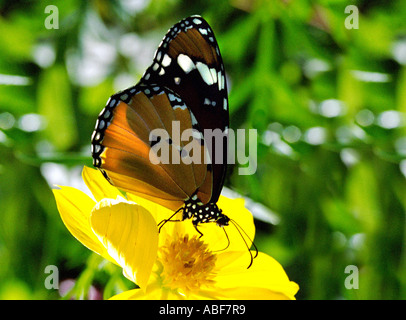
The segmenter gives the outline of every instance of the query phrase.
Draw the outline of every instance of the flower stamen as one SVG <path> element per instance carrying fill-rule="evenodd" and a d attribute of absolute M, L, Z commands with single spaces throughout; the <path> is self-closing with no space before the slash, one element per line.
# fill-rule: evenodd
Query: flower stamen
<path fill-rule="evenodd" d="M 164 286 L 173 290 L 177 290 L 179 293 L 186 294 L 198 291 L 201 287 L 214 285 L 214 279 L 215 274 L 213 271 L 216 260 L 216 255 L 209 250 L 207 244 L 205 244 L 195 236 L 189 239 L 188 235 L 178 236 L 171 239 L 167 239 L 165 244 L 159 250 L 158 258 L 162 266 L 160 277 Z"/>

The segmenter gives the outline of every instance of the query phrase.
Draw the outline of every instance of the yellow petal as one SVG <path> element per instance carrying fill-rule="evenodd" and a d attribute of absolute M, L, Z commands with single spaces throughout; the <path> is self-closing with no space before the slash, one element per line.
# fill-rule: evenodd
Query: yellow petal
<path fill-rule="evenodd" d="M 135 195 L 130 193 L 126 193 L 129 200 L 134 202 L 147 209 L 154 218 L 158 224 L 161 220 L 168 219 L 174 212 L 174 211 L 168 209 L 152 201 Z"/>
<path fill-rule="evenodd" d="M 82 173 L 82 177 L 87 186 L 92 193 L 95 198 L 97 202 L 102 200 L 103 198 L 107 198 L 116 199 L 118 196 L 121 197 L 123 196 L 119 190 L 115 187 L 111 185 L 99 170 L 84 166 Z"/>
<path fill-rule="evenodd" d="M 150 213 L 142 207 L 132 202 L 108 199 L 104 199 L 93 209 L 90 220 L 92 229 L 107 250 L 109 254 L 123 269 L 124 275 L 143 289 L 145 289 L 157 256 L 158 240 L 158 233 L 156 223 Z"/>
<path fill-rule="evenodd" d="M 272 296 L 277 296 L 284 297 L 288 299 L 293 299 L 299 288 L 297 284 L 289 279 L 281 265 L 273 258 L 265 254 L 260 252 L 250 268 L 247 269 L 250 259 L 248 252 L 225 252 L 218 255 L 216 266 L 218 270 L 215 280 L 217 286 L 221 288 L 221 293 L 223 289 L 229 289 L 229 292 L 233 291 L 238 297 L 238 299 L 268 299 Z M 246 298 L 239 296 L 239 294 L 245 292 L 237 289 L 239 288 L 246 288 Z M 248 288 L 255 288 L 249 291 Z M 267 292 L 268 294 L 261 296 Z"/>
<path fill-rule="evenodd" d="M 101 255 L 105 258 L 111 260 L 103 246 L 93 232 L 91 228 L 89 220 L 91 211 L 95 204 L 95 202 L 88 196 L 79 190 L 71 187 L 60 187 L 60 189 L 54 189 L 52 190 L 56 199 L 57 207 L 63 222 L 72 235 L 84 245 L 91 250 Z"/>
<path fill-rule="evenodd" d="M 141 289 L 132 289 L 134 290 L 129 290 L 113 296 L 114 297 L 109 298 L 109 300 L 149 300 L 148 295 Z"/>
<path fill-rule="evenodd" d="M 164 289 L 157 283 L 153 283 L 152 285 L 148 285 L 145 291 L 140 289 L 135 289 L 126 291 L 116 295 L 110 298 L 109 300 L 184 300 L 185 296 L 181 295 L 175 291 Z"/>
<path fill-rule="evenodd" d="M 159 285 L 156 284 L 158 283 L 153 283 L 152 285 L 148 285 L 146 289 L 145 290 L 139 289 L 135 289 L 126 291 L 109 298 L 109 300 L 159 300 L 162 295 L 162 290 Z"/>
<path fill-rule="evenodd" d="M 289 300 L 296 299 L 292 296 L 289 296 L 284 294 L 284 293 L 265 288 L 251 287 L 235 287 L 233 288 L 222 289 L 218 293 L 217 299 L 228 300 Z"/>
<path fill-rule="evenodd" d="M 168 209 L 158 204 L 151 201 L 132 194 L 127 192 L 127 198 L 132 201 L 140 205 L 149 211 L 154 218 L 157 224 L 166 219 L 169 219 L 174 213 L 174 211 Z M 175 233 L 183 234 L 188 231 L 189 232 L 193 232 L 197 234 L 195 230 L 188 229 L 186 232 L 185 227 L 192 227 L 191 220 L 181 222 L 174 222 L 170 221 L 166 223 L 161 229 L 159 239 L 159 243 L 160 245 L 164 244 L 165 240 L 168 236 L 172 238 Z M 182 217 L 182 211 L 181 211 L 171 220 L 180 220 Z"/>

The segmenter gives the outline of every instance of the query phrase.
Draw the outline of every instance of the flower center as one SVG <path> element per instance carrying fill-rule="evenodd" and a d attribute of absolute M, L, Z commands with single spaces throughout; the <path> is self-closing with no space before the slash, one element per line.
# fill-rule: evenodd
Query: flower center
<path fill-rule="evenodd" d="M 161 277 L 163 286 L 173 289 L 177 289 L 181 293 L 185 294 L 197 291 L 203 286 L 210 286 L 215 283 L 213 279 L 215 274 L 213 270 L 216 260 L 216 255 L 212 254 L 208 247 L 194 235 L 190 240 L 188 235 L 184 236 L 177 236 L 173 239 L 166 241 L 165 245 L 160 248 L 159 255 L 159 259 L 162 265 Z"/>

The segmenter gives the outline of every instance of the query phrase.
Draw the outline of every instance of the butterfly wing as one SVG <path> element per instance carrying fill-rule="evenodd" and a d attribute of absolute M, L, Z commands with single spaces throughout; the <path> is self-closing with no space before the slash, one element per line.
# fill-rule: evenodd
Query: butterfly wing
<path fill-rule="evenodd" d="M 112 96 L 98 118 L 92 137 L 92 153 L 94 166 L 99 168 L 111 183 L 121 189 L 147 198 L 174 210 L 178 208 L 206 181 L 207 167 L 203 160 L 205 151 L 202 135 L 194 115 L 181 98 L 169 89 L 155 85 L 147 85 L 140 84 Z M 187 129 L 192 129 L 188 140 L 176 135 L 177 132 L 183 132 Z M 211 194 L 211 189 L 200 189 L 200 196 L 207 199 Z M 185 163 L 186 156 L 190 156 L 193 150 L 194 161 L 189 164 Z M 200 156 L 200 161 L 195 159 Z"/>
<path fill-rule="evenodd" d="M 156 51 L 153 63 L 146 71 L 140 82 L 145 83 L 159 83 L 170 89 L 181 97 L 194 114 L 203 133 L 212 164 L 208 167 L 209 173 L 199 189 L 209 189 L 208 185 L 212 184 L 212 191 L 210 201 L 216 203 L 222 189 L 227 165 L 227 142 L 226 138 L 229 122 L 227 90 L 224 67 L 218 45 L 212 30 L 206 21 L 199 16 L 191 16 L 177 23 L 169 30 Z M 213 139 L 205 133 L 204 129 L 216 130 L 218 138 Z M 209 201 L 200 199 L 205 203 Z"/>

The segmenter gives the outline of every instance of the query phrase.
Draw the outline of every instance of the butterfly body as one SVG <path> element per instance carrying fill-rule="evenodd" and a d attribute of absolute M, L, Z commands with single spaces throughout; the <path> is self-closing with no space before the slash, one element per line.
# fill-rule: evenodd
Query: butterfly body
<path fill-rule="evenodd" d="M 216 204 L 211 202 L 204 205 L 195 195 L 185 202 L 183 213 L 182 220 L 191 219 L 194 226 L 204 223 L 216 222 L 219 227 L 223 227 L 228 225 L 229 219 Z"/>

